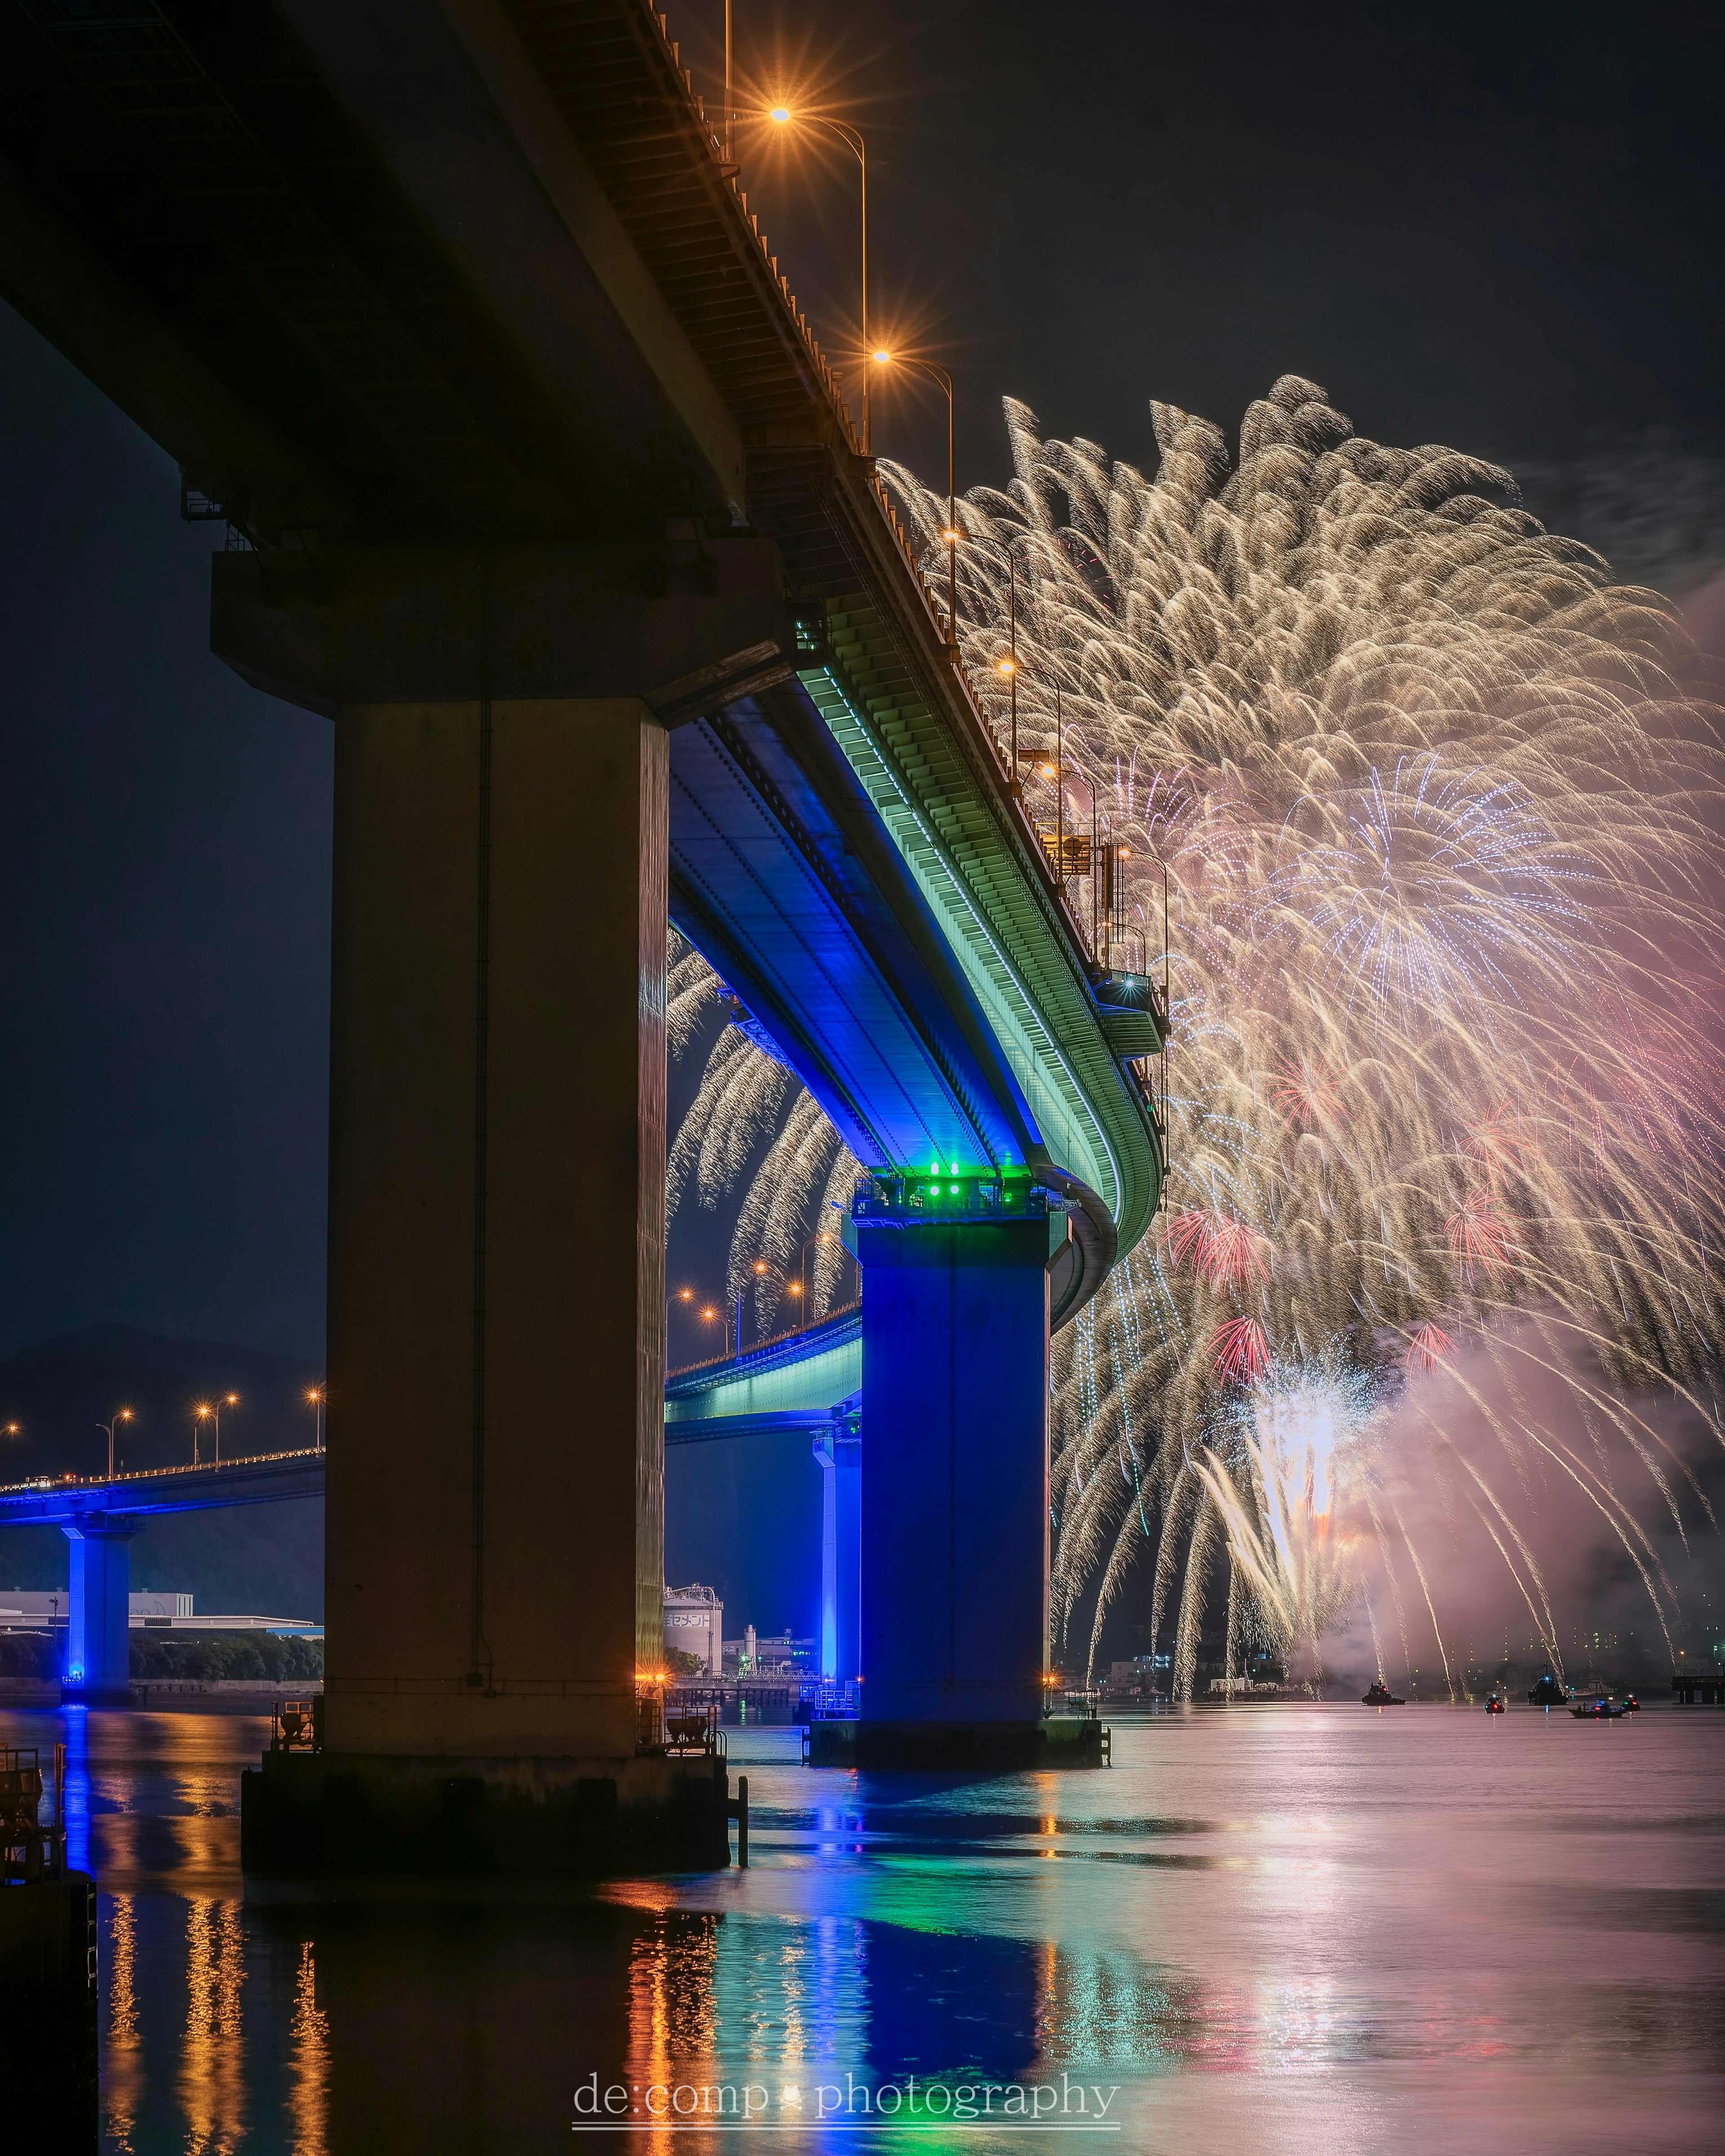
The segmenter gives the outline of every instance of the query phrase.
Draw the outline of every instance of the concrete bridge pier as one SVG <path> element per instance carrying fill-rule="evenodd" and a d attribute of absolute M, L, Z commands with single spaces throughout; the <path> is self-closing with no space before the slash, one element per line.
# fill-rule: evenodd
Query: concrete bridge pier
<path fill-rule="evenodd" d="M 124 1516 L 92 1515 L 64 1525 L 69 1544 L 68 1621 L 62 1697 L 94 1706 L 131 1705 L 129 1656 L 130 1543 L 138 1531 L 137 1522 Z"/>
<path fill-rule="evenodd" d="M 710 545 L 700 583 L 679 593 L 676 564 L 619 547 L 331 552 L 294 560 L 216 557 L 214 648 L 254 683 L 332 716 L 336 726 L 326 1455 L 326 1676 L 321 1752 L 270 1754 L 244 1789 L 245 1860 L 264 1869 L 577 1870 L 701 1867 L 728 1861 L 723 1765 L 665 1758 L 643 1727 L 636 1671 L 661 1661 L 667 727 L 778 669 L 790 635 L 771 548 L 751 541 Z"/>
<path fill-rule="evenodd" d="M 820 1670 L 824 1681 L 837 1685 L 854 1683 L 861 1670 L 860 1577 L 860 1557 L 861 1445 L 854 1419 L 835 1420 L 814 1440 L 814 1455 L 823 1476 Z"/>
<path fill-rule="evenodd" d="M 858 1199 L 849 1235 L 864 1275 L 862 1420 L 867 1445 L 861 1507 L 861 1710 L 858 1722 L 814 1726 L 810 1754 L 813 1763 L 983 1770 L 1089 1762 L 1095 1726 L 1046 1721 L 1049 1547 L 1048 1416 L 1050 1260 L 1068 1240 L 1065 1214 L 1024 1178 L 1008 1183 L 970 1176 L 954 1184 L 890 1178 L 886 1193 Z"/>

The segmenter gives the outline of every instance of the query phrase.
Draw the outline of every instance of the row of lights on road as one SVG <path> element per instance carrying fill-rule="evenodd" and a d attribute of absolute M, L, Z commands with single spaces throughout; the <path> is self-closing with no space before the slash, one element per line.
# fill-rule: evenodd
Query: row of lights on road
<path fill-rule="evenodd" d="M 771 107 L 765 116 L 780 128 L 803 126 L 822 129 L 844 142 L 857 159 L 860 169 L 861 220 L 860 304 L 863 368 L 862 445 L 865 455 L 871 455 L 871 383 L 874 369 L 898 367 L 925 374 L 943 390 L 947 405 L 947 520 L 940 538 L 947 552 L 947 644 L 953 665 L 960 664 L 957 596 L 957 551 L 962 537 L 956 513 L 955 398 L 951 372 L 934 362 L 870 343 L 869 321 L 867 154 L 864 136 L 848 123 L 818 115 L 802 114 L 782 102 Z M 1008 790 L 1019 793 L 1021 767 L 1027 762 L 1056 787 L 1059 825 L 1064 825 L 1065 758 L 1058 747 L 1054 765 L 1040 754 L 1020 754 L 1017 736 L 1016 561 L 1013 547 L 1009 546 L 1009 652 L 997 664 L 1009 698 Z M 726 156 L 730 154 L 729 8 L 726 12 Z M 1095 787 L 1083 773 L 1092 793 L 1092 823 L 1096 819 Z M 1056 733 L 1060 734 L 1057 690 Z M 1064 856 L 1057 839 L 1057 864 Z"/>
<path fill-rule="evenodd" d="M 667 1309 L 678 1306 L 705 1326 L 725 1320 L 726 1348 L 731 1345 L 731 1313 L 717 1302 L 702 1300 L 692 1286 L 684 1286 L 666 1294 Z M 783 1281 L 783 1292 L 798 1306 L 807 1291 L 806 1282 L 800 1277 L 791 1277 Z M 750 1272 L 757 1281 L 770 1278 L 776 1269 L 762 1257 L 753 1260 Z M 741 1351 L 742 1312 L 746 1281 L 736 1296 L 735 1325 L 737 1348 Z M 802 1250 L 829 1244 L 834 1239 L 828 1230 L 820 1230 L 806 1240 Z"/>
<path fill-rule="evenodd" d="M 871 410 L 873 370 L 900 367 L 925 374 L 943 389 L 947 406 L 948 521 L 942 538 L 948 553 L 948 644 L 955 660 L 957 652 L 957 549 L 960 536 L 956 515 L 954 384 L 949 371 L 931 361 L 872 343 L 870 333 L 868 225 L 868 167 L 865 141 L 860 131 L 848 123 L 823 116 L 799 113 L 785 103 L 770 107 L 766 118 L 782 129 L 798 126 L 822 129 L 845 144 L 857 158 L 860 170 L 860 345 L 862 357 L 862 445 L 864 455 L 872 455 Z M 729 97 L 727 29 L 727 150 Z"/>
<path fill-rule="evenodd" d="M 788 133 L 800 128 L 819 131 L 844 146 L 857 161 L 860 187 L 860 280 L 862 404 L 861 442 L 864 456 L 872 456 L 872 385 L 875 370 L 898 367 L 926 375 L 944 392 L 947 407 L 947 519 L 940 539 L 947 552 L 947 635 L 951 664 L 962 670 L 957 598 L 957 553 L 962 537 L 956 511 L 955 395 L 952 374 L 935 362 L 875 343 L 870 335 L 867 146 L 863 132 L 847 121 L 799 109 L 783 98 L 751 116 Z M 1055 785 L 1057 804 L 1054 866 L 1064 882 L 1067 870 L 1065 838 L 1066 764 L 1056 688 L 1056 755 L 1051 765 L 1040 752 L 1020 754 L 1017 737 L 1016 561 L 1014 546 L 1009 543 L 1009 651 L 997 664 L 1010 700 L 1006 785 L 1012 796 L 1021 796 L 1023 766 L 1028 764 Z M 733 130 L 740 115 L 733 90 L 732 0 L 725 0 L 723 37 L 723 101 L 718 144 L 724 173 L 737 176 Z M 1091 795 L 1091 875 L 1096 875 L 1098 803 L 1094 782 L 1081 771 Z M 711 1306 L 702 1311 L 704 1322 L 717 1320 L 718 1310 Z M 1115 858 L 1124 860 L 1127 848 L 1110 849 Z M 1093 943 L 1100 937 L 1100 919 L 1093 924 Z"/>
<path fill-rule="evenodd" d="M 213 1430 L 213 1464 L 219 1466 L 222 1413 L 241 1405 L 240 1395 L 231 1392 L 196 1403 L 191 1409 L 194 1465 L 201 1465 L 201 1436 L 207 1424 Z M 119 1430 L 139 1419 L 136 1411 L 127 1405 L 116 1409 L 110 1420 L 95 1424 L 107 1438 L 106 1478 L 111 1481 L 116 1474 L 116 1440 Z M 323 1421 L 327 1391 L 321 1383 L 305 1389 L 302 1397 L 305 1404 L 313 1410 L 315 1421 L 315 1448 L 323 1450 Z M 0 1426 L 0 1433 L 9 1438 L 23 1435 L 23 1425 L 15 1419 Z"/>

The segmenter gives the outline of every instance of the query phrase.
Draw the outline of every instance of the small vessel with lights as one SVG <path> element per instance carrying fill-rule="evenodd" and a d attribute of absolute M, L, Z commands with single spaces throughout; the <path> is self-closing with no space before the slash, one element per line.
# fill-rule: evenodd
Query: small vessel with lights
<path fill-rule="evenodd" d="M 1373 1707 L 1384 1707 L 1404 1704 L 1404 1699 L 1391 1693 L 1381 1677 L 1375 1681 L 1363 1698 L 1363 1703 Z"/>

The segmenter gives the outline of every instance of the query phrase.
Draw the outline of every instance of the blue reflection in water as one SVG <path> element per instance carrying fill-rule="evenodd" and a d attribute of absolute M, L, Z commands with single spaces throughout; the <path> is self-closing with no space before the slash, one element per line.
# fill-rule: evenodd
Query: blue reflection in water
<path fill-rule="evenodd" d="M 866 1986 L 867 2061 L 877 2076 L 895 2080 L 911 2075 L 965 2074 L 1009 2083 L 1030 2069 L 1037 2056 L 1038 2019 L 1048 1968 L 1042 1944 L 1005 1938 L 927 1933 L 888 1924 L 866 1924 L 862 1958 Z"/>
<path fill-rule="evenodd" d="M 66 1745 L 64 1794 L 68 1865 L 74 1869 L 93 1870 L 90 1837 L 90 1794 L 89 1759 L 89 1710 L 81 1705 L 65 1708 L 57 1718 L 56 1738 Z M 44 1758 L 52 1758 L 52 1741 L 41 1748 Z"/>

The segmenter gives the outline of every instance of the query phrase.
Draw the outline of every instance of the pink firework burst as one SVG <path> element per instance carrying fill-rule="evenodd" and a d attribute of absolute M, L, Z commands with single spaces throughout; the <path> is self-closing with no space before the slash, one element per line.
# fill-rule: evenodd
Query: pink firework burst
<path fill-rule="evenodd" d="M 1250 1384 L 1268 1368 L 1271 1358 L 1269 1342 L 1262 1325 L 1254 1318 L 1238 1317 L 1217 1328 L 1209 1342 L 1214 1371 L 1222 1382 Z"/>
<path fill-rule="evenodd" d="M 1538 1151 L 1532 1136 L 1523 1129 L 1519 1109 L 1507 1101 L 1499 1102 L 1470 1135 L 1466 1151 L 1482 1168 L 1491 1188 L 1499 1188 L 1505 1169 L 1521 1167 Z"/>
<path fill-rule="evenodd" d="M 1419 1326 L 1411 1337 L 1405 1355 L 1406 1364 L 1410 1373 L 1417 1368 L 1430 1371 L 1440 1366 L 1454 1351 L 1454 1343 L 1450 1336 L 1435 1323 L 1428 1322 Z"/>
<path fill-rule="evenodd" d="M 1312 1131 L 1343 1118 L 1343 1098 L 1334 1076 L 1325 1065 L 1302 1060 L 1296 1066 L 1279 1066 L 1271 1097 L 1296 1127 Z"/>
<path fill-rule="evenodd" d="M 1445 1219 L 1445 1229 L 1452 1255 L 1471 1277 L 1476 1270 L 1491 1270 L 1507 1267 L 1510 1262 L 1509 1227 L 1497 1210 L 1497 1200 L 1491 1192 L 1471 1188 L 1465 1194 L 1460 1207 Z"/>
<path fill-rule="evenodd" d="M 1274 1247 L 1268 1238 L 1240 1221 L 1214 1210 L 1191 1209 L 1178 1214 L 1171 1224 L 1165 1244 L 1171 1260 L 1177 1265 L 1190 1260 L 1194 1271 L 1212 1290 L 1241 1286 L 1267 1278 Z"/>

